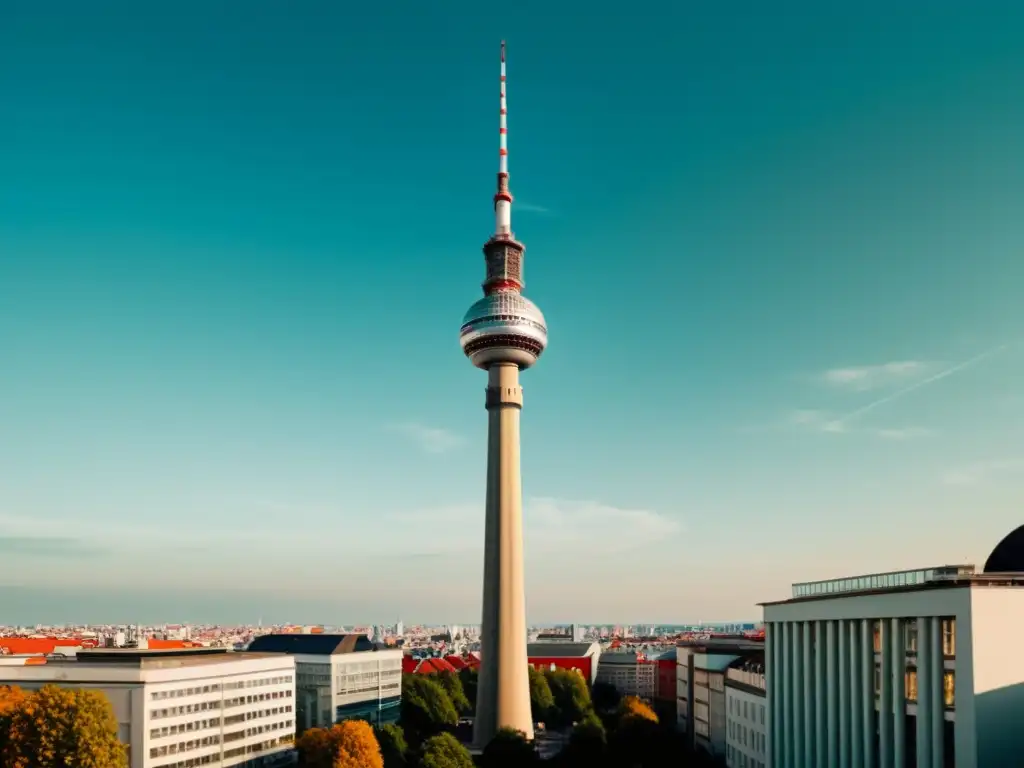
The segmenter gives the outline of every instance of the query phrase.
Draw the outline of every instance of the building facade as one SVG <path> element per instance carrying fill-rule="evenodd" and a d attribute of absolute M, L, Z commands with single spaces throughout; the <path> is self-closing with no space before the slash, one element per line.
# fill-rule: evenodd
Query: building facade
<path fill-rule="evenodd" d="M 295 660 L 285 656 L 228 652 L 224 649 L 196 651 L 103 650 L 80 650 L 75 659 L 0 667 L 0 683 L 33 690 L 48 684 L 101 691 L 111 703 L 118 724 L 120 740 L 127 745 L 130 768 L 257 767 L 289 764 L 294 760 L 295 711 Z"/>
<path fill-rule="evenodd" d="M 1024 660 L 1017 648 L 1024 625 L 1024 574 L 975 574 L 972 566 L 944 566 L 794 585 L 791 600 L 765 604 L 769 765 L 802 768 L 861 766 L 868 768 L 982 768 L 1016 765 L 1024 751 L 1024 732 L 1015 713 L 1024 708 Z"/>
<path fill-rule="evenodd" d="M 294 658 L 296 674 L 296 722 L 298 732 L 314 727 L 325 727 L 346 719 L 363 719 L 376 726 L 396 722 L 400 716 L 403 652 L 399 649 L 382 649 L 363 635 L 293 634 L 271 634 L 255 638 L 248 648 L 259 652 L 286 654 Z"/>
<path fill-rule="evenodd" d="M 533 642 L 527 645 L 528 662 L 530 666 L 542 671 L 548 669 L 567 669 L 577 671 L 591 684 L 595 683 L 601 656 L 600 646 L 596 643 L 556 642 Z"/>
<path fill-rule="evenodd" d="M 725 758 L 728 768 L 765 768 L 767 764 L 767 710 L 763 652 L 738 658 L 726 668 L 725 682 L 727 718 Z"/>
<path fill-rule="evenodd" d="M 649 661 L 638 653 L 612 652 L 602 654 L 598 664 L 595 682 L 611 684 L 621 696 L 634 696 L 647 700 L 652 700 L 657 689 L 658 667 L 654 661 Z"/>

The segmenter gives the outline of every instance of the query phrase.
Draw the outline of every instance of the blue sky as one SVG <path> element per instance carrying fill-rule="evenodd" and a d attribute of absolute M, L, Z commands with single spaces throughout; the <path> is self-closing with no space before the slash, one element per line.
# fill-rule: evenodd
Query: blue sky
<path fill-rule="evenodd" d="M 728 5 L 657 3 L 636 14 L 595 3 L 449 3 L 443 15 L 419 3 L 344 11 L 338 3 L 208 3 L 63 3 L 7 8 L 0 32 L 0 330 L 0 583 L 4 621 L 137 620 L 474 621 L 479 617 L 485 436 L 484 377 L 459 354 L 460 315 L 478 297 L 496 165 L 497 42 L 508 38 L 513 227 L 527 246 L 527 293 L 546 313 L 552 337 L 542 363 L 524 375 L 523 456 L 531 620 L 668 621 L 758 616 L 755 602 L 784 596 L 791 581 L 965 560 L 980 562 L 1003 534 L 1019 523 L 1024 487 L 1024 211 L 1023 7 L 1017 2 Z"/>

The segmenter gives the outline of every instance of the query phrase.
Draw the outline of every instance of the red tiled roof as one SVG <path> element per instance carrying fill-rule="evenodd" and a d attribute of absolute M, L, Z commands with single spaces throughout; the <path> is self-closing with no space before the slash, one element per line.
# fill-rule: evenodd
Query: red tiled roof
<path fill-rule="evenodd" d="M 160 650 L 181 649 L 197 647 L 197 644 L 186 640 L 168 640 L 151 638 L 147 640 L 149 649 L 156 650 Z"/>
<path fill-rule="evenodd" d="M 403 674 L 414 674 L 419 664 L 419 660 L 415 659 L 411 656 L 407 655 L 403 655 L 402 664 L 402 668 Z"/>
<path fill-rule="evenodd" d="M 457 671 L 454 666 L 443 658 L 427 658 L 422 661 L 416 669 L 416 674 L 428 674 L 444 672 L 451 672 L 453 673 Z"/>
<path fill-rule="evenodd" d="M 59 646 L 70 647 L 84 647 L 96 644 L 92 641 L 86 641 L 80 638 L 56 638 L 52 637 L 42 638 L 0 637 L 0 654 L 10 654 L 14 655 L 29 654 L 49 654 L 54 652 L 55 648 Z"/>
<path fill-rule="evenodd" d="M 469 662 L 461 656 L 453 655 L 448 655 L 443 658 L 456 670 L 461 670 L 469 667 Z"/>

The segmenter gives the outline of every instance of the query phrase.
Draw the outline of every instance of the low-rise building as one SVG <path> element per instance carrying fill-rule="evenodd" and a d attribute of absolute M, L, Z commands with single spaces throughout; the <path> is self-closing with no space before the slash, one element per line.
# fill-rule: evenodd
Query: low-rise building
<path fill-rule="evenodd" d="M 132 649 L 79 650 L 73 659 L 37 661 L 19 666 L 0 666 L 0 683 L 33 690 L 48 684 L 101 691 L 111 703 L 119 730 L 118 736 L 127 747 L 130 768 L 253 767 L 286 764 L 294 759 L 295 660 L 275 654 L 237 653 L 221 649 L 155 651 Z"/>
<path fill-rule="evenodd" d="M 654 660 L 649 660 L 642 654 L 630 652 L 610 652 L 602 655 L 597 669 L 596 682 L 611 684 L 621 696 L 634 696 L 647 700 L 652 700 L 657 689 L 658 665 Z"/>
<path fill-rule="evenodd" d="M 576 670 L 591 684 L 595 682 L 599 669 L 602 656 L 599 643 L 577 643 L 556 641 L 554 642 L 540 642 L 528 643 L 527 648 L 528 663 L 539 670 L 552 669 L 567 669 Z"/>
<path fill-rule="evenodd" d="M 349 719 L 363 719 L 376 726 L 396 722 L 400 716 L 403 650 L 380 648 L 364 635 L 348 634 L 269 634 L 254 638 L 248 650 L 269 653 L 286 654 L 294 658 L 296 671 L 297 725 L 300 732 L 308 728 L 329 726 L 336 722 Z"/>
<path fill-rule="evenodd" d="M 766 696 L 763 652 L 758 652 L 742 656 L 732 662 L 725 671 L 726 713 L 726 746 L 725 755 L 728 768 L 765 768 L 767 761 Z"/>

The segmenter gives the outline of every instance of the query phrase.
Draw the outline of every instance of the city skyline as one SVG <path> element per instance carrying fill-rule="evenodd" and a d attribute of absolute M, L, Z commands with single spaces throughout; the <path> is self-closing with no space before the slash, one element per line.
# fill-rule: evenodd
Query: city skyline
<path fill-rule="evenodd" d="M 659 20 L 612 18 L 608 9 L 570 5 L 539 28 L 530 9 L 453 6 L 451 16 L 366 10 L 362 24 L 316 2 L 299 14 L 259 1 L 245 15 L 184 1 L 171 16 L 131 5 L 12 9 L 0 34 L 0 84 L 11 119 L 0 125 L 0 287 L 4 368 L 0 417 L 0 595 L 13 612 L 87 621 L 75 606 L 121 621 L 155 610 L 184 620 L 210 609 L 316 621 L 479 616 L 486 432 L 478 407 L 482 385 L 461 360 L 452 328 L 475 295 L 493 160 L 493 41 L 504 35 L 517 52 L 513 94 L 517 234 L 530 245 L 529 291 L 557 329 L 557 347 L 527 379 L 523 458 L 528 622 L 743 619 L 799 581 L 983 558 L 1018 520 L 1024 482 L 1021 229 L 1015 203 L 1024 184 L 1024 61 L 1015 37 L 1024 9 L 984 13 L 874 2 L 841 12 L 802 2 L 777 15 L 752 3 L 722 11 L 659 6 Z"/>

